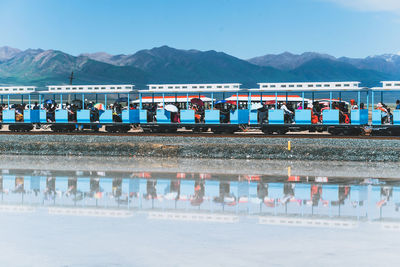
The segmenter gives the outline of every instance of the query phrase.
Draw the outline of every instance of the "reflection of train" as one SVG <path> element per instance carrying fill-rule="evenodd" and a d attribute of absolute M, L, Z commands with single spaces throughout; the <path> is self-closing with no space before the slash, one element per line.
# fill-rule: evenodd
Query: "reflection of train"
<path fill-rule="evenodd" d="M 386 219 L 396 220 L 400 219 L 400 183 L 396 181 L 384 180 L 377 183 L 360 179 L 351 180 L 338 178 L 289 176 L 285 177 L 233 175 L 224 175 L 173 173 L 141 173 L 127 174 L 115 173 L 61 172 L 34 172 L 23 174 L 19 171 L 6 170 L 0 178 L 0 186 L 2 194 L 2 205 L 51 206 L 53 214 L 76 214 L 69 208 L 77 206 L 92 209 L 121 209 L 132 210 L 139 209 L 155 212 L 150 217 L 158 219 L 178 218 L 192 220 L 219 220 L 218 217 L 206 217 L 198 215 L 184 215 L 188 212 L 203 212 L 230 215 L 219 219 L 223 221 L 237 222 L 237 214 L 261 215 L 266 217 L 259 223 L 275 224 L 277 221 L 269 216 L 290 216 L 299 216 L 304 218 L 327 219 L 334 217 L 343 219 L 360 220 Z M 94 215 L 96 211 L 90 210 L 87 215 Z M 127 213 L 120 213 L 119 216 L 127 216 Z M 308 221 L 297 221 L 300 225 Z M 162 211 L 169 212 L 165 215 Z"/>
<path fill-rule="evenodd" d="M 149 85 L 149 90 L 134 90 L 132 85 L 78 85 L 48 86 L 47 91 L 39 91 L 33 86 L 0 87 L 1 104 L 0 109 L 0 120 L 2 125 L 8 125 L 10 131 L 29 131 L 36 127 L 47 125 L 55 131 L 71 131 L 88 128 L 97 131 L 102 125 L 110 132 L 127 132 L 135 125 L 140 125 L 145 132 L 174 132 L 181 127 L 195 131 L 212 131 L 216 133 L 241 131 L 251 128 L 262 130 L 266 134 L 278 133 L 283 134 L 289 131 L 327 131 L 333 134 L 361 134 L 367 126 L 373 126 L 373 133 L 396 134 L 400 133 L 400 110 L 392 110 L 384 104 L 384 92 L 393 92 L 400 91 L 400 82 L 384 82 L 382 87 L 368 89 L 359 86 L 359 82 L 304 82 L 302 83 L 260 83 L 258 89 L 241 89 L 239 84 L 199 84 Z M 325 97 L 321 99 L 315 98 L 316 94 Z M 373 106 L 371 117 L 368 111 Z"/>

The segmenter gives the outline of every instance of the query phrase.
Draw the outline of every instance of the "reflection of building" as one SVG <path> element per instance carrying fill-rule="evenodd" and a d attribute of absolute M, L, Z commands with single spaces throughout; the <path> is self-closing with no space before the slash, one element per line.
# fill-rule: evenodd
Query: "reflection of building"
<path fill-rule="evenodd" d="M 34 210 L 38 208 L 47 208 L 50 213 L 55 214 L 87 216 L 112 216 L 119 217 L 130 216 L 136 211 L 147 211 L 149 219 L 164 219 L 194 221 L 237 222 L 242 214 L 255 216 L 260 224 L 276 224 L 301 226 L 352 227 L 365 220 L 391 221 L 391 228 L 395 229 L 399 220 L 400 194 L 400 183 L 391 181 L 372 181 L 340 179 L 301 177 L 276 177 L 278 178 L 259 176 L 255 179 L 245 178 L 254 176 L 188 174 L 182 173 L 167 174 L 157 173 L 134 174 L 83 172 L 33 172 L 26 174 L 6 170 L 0 177 L 1 201 L 0 212 L 9 209 L 19 211 Z"/>

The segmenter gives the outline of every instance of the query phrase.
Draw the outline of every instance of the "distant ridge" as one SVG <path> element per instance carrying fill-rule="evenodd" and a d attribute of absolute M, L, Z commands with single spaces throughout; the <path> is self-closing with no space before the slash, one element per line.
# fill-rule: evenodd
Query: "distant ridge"
<path fill-rule="evenodd" d="M 237 82 L 242 83 L 244 87 L 256 87 L 258 82 L 315 81 L 360 80 L 364 86 L 377 86 L 381 80 L 400 80 L 400 55 L 385 55 L 368 57 L 364 59 L 338 58 L 329 55 L 310 52 L 297 55 L 286 52 L 278 55 L 267 55 L 247 60 L 240 59 L 222 52 L 177 49 L 165 46 L 150 49 L 142 50 L 130 55 L 113 55 L 103 52 L 82 54 L 78 56 L 73 56 L 58 50 L 29 49 L 24 51 L 9 47 L 0 47 L 0 84 L 25 84 L 41 86 L 52 84 L 66 84 L 72 69 L 75 74 L 74 84 L 127 83 L 133 83 L 141 89 L 149 83 L 196 83 L 219 82 Z"/>

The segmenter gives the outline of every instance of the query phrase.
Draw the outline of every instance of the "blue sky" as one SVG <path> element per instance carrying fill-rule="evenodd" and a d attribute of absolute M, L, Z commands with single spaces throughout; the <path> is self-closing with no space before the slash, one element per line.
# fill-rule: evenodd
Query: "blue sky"
<path fill-rule="evenodd" d="M 400 1 L 396 0 L 196 0 L 45 0 L 0 0 L 0 46 L 7 45 L 21 49 L 32 48 L 55 49 L 76 55 L 80 53 L 102 51 L 114 54 L 129 54 L 141 50 L 163 45 L 184 49 L 217 50 L 242 58 L 247 58 L 272 53 L 280 53 L 286 51 L 297 53 L 312 51 L 327 53 L 337 56 L 364 57 L 370 55 L 400 52 Z"/>

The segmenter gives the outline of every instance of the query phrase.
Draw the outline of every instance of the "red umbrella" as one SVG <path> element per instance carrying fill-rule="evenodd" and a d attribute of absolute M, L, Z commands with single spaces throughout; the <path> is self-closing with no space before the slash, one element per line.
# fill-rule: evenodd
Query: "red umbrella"
<path fill-rule="evenodd" d="M 193 98 L 192 100 L 191 98 L 191 103 L 199 106 L 204 106 L 204 103 L 201 99 L 197 98 Z"/>

